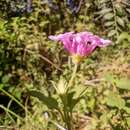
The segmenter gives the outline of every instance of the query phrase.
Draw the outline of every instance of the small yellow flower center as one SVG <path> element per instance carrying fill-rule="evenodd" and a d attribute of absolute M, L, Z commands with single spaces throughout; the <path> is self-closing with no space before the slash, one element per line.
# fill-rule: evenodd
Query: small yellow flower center
<path fill-rule="evenodd" d="M 79 55 L 72 55 L 72 61 L 75 65 L 76 64 L 80 63 L 83 59 L 84 58 Z"/>

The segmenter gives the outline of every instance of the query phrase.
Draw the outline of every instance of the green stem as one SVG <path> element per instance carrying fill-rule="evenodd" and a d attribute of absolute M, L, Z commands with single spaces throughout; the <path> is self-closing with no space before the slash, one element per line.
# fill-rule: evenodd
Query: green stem
<path fill-rule="evenodd" d="M 60 113 L 63 120 L 64 122 L 65 120 L 64 116 L 61 110 L 59 109 L 56 110 Z"/>
<path fill-rule="evenodd" d="M 61 98 L 64 106 L 63 105 L 63 110 L 65 122 L 65 124 L 67 128 L 67 130 L 68 130 L 69 125 L 68 122 L 68 118 L 67 111 L 68 113 L 67 104 L 67 94 L 65 95 Z"/>
<path fill-rule="evenodd" d="M 69 79 L 68 88 L 72 86 L 73 81 L 76 75 L 77 67 L 78 69 L 78 64 L 75 64 L 74 67 L 72 75 L 70 81 Z"/>
<path fill-rule="evenodd" d="M 52 120 L 49 120 L 50 122 L 56 126 L 61 130 L 66 130 L 66 129 L 57 123 Z"/>
<path fill-rule="evenodd" d="M 21 101 L 19 101 L 13 96 L 3 89 L 0 89 L 0 90 L 8 96 L 13 100 L 20 106 L 22 107 L 20 108 L 24 108 L 22 109 L 26 110 L 24 106 L 25 105 L 21 105 L 23 104 L 19 102 Z"/>
<path fill-rule="evenodd" d="M 16 114 L 12 111 L 5 107 L 1 105 L 0 104 L 0 108 L 6 111 L 7 112 L 8 112 L 16 117 L 21 120 L 23 119 L 20 117 L 20 116 Z"/>
<path fill-rule="evenodd" d="M 66 93 L 64 105 L 64 112 L 66 119 L 67 130 L 72 130 L 73 128 L 73 126 L 72 119 L 73 121 L 72 116 L 72 112 L 69 112 L 67 108 L 67 100 L 68 90 Z M 69 81 L 68 85 L 68 89 L 72 86 L 74 79 L 76 75 L 77 67 L 78 69 L 78 64 L 75 64 L 73 70 L 72 75 Z"/>
<path fill-rule="evenodd" d="M 68 89 L 64 95 L 60 95 L 61 101 L 62 99 L 63 107 L 63 116 L 62 114 L 63 119 L 65 122 L 65 126 L 67 129 L 68 130 L 73 130 L 73 126 L 72 119 L 73 121 L 72 117 L 72 113 L 73 112 L 69 111 L 68 106 L 68 95 L 69 91 L 68 91 L 71 86 L 72 86 L 74 79 L 75 78 L 78 65 L 79 64 L 75 64 L 73 70 L 72 75 L 67 86 Z"/>
<path fill-rule="evenodd" d="M 70 124 L 71 120 L 67 106 L 68 102 L 67 104 L 67 97 L 68 93 L 64 94 L 66 95 L 63 95 L 60 97 L 62 101 L 63 105 L 63 114 L 65 125 L 65 126 L 67 129 L 68 130 L 72 130 L 71 127 L 71 122 Z"/>
<path fill-rule="evenodd" d="M 66 120 L 66 124 L 67 130 L 72 130 L 72 119 L 70 115 L 69 116 L 69 112 L 70 111 L 66 110 L 66 107 L 65 109 L 64 113 L 65 111 Z"/>

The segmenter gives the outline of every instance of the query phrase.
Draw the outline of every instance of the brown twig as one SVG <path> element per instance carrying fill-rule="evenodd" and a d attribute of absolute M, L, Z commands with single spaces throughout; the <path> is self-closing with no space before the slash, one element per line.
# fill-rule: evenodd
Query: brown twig
<path fill-rule="evenodd" d="M 63 72 L 64 71 L 55 64 L 47 58 L 39 54 L 37 54 L 39 58 L 40 58 L 47 62 L 53 66 L 57 69 Z M 25 53 L 27 52 L 31 54 L 35 54 L 36 53 L 32 51 L 27 49 L 24 49 Z"/>

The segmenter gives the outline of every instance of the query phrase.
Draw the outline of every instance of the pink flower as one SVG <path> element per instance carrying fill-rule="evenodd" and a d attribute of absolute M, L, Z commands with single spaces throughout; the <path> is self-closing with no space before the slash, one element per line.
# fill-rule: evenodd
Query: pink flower
<path fill-rule="evenodd" d="M 66 49 L 67 50 L 73 55 L 77 55 L 81 57 L 83 57 L 87 56 L 93 52 L 96 48 L 97 47 L 105 47 L 111 43 L 111 41 L 110 40 L 106 40 L 96 35 L 94 35 L 90 32 L 83 32 L 77 33 L 71 32 L 67 32 L 67 33 L 56 35 L 58 36 L 52 36 L 54 35 L 49 36 L 50 39 L 56 41 L 61 41 Z"/>

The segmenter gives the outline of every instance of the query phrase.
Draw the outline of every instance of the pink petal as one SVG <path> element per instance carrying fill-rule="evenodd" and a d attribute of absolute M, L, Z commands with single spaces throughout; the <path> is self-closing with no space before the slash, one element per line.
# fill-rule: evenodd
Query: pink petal
<path fill-rule="evenodd" d="M 86 56 L 88 55 L 94 51 L 96 47 L 104 47 L 110 44 L 111 42 L 110 40 L 106 40 L 96 35 L 94 35 L 90 32 L 82 32 L 78 33 L 68 32 L 67 33 L 56 35 L 58 36 L 52 36 L 54 35 L 49 36 L 50 39 L 56 41 L 61 41 L 63 44 L 66 50 L 69 51 L 72 55 L 77 54 L 75 55 Z"/>
<path fill-rule="evenodd" d="M 51 35 L 50 34 L 49 39 L 56 41 L 59 41 L 61 39 L 62 35 L 61 33 L 60 35 L 56 36 Z"/>
<path fill-rule="evenodd" d="M 110 40 L 105 40 L 101 38 L 100 41 L 101 39 L 101 44 L 97 46 L 101 47 L 105 47 L 112 43 L 112 41 Z"/>

